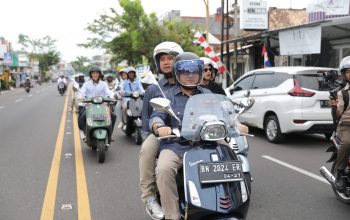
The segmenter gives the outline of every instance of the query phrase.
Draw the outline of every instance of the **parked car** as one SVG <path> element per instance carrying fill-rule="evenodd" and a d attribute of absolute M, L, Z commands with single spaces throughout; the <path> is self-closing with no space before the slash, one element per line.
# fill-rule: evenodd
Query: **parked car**
<path fill-rule="evenodd" d="M 328 140 L 332 132 L 332 119 L 331 112 L 328 101 L 329 93 L 329 84 L 325 82 L 323 75 L 325 71 L 334 70 L 330 68 L 316 67 L 273 67 L 250 71 L 242 76 L 234 83 L 233 88 L 230 92 L 232 100 L 239 101 L 249 91 L 251 97 L 255 99 L 255 104 L 249 111 L 239 117 L 241 122 L 250 126 L 264 129 L 268 141 L 274 143 L 283 142 L 285 134 L 294 132 L 313 133 L 320 133 L 324 134 Z"/>

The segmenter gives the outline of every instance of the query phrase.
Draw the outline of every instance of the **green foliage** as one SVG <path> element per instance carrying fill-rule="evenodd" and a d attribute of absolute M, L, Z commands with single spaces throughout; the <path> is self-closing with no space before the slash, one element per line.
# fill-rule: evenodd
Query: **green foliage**
<path fill-rule="evenodd" d="M 59 63 L 60 59 L 59 53 L 54 51 L 48 51 L 50 52 L 39 54 L 37 54 L 37 57 L 39 61 L 39 68 L 43 79 L 47 79 L 50 78 L 46 75 L 50 67 L 51 66 L 56 64 Z"/>
<path fill-rule="evenodd" d="M 76 72 L 81 72 L 85 74 L 88 73 L 89 70 L 91 66 L 88 62 L 90 60 L 87 57 L 79 56 L 75 61 L 71 62 L 72 67 L 73 67 Z"/>
<path fill-rule="evenodd" d="M 179 20 L 175 20 L 163 22 L 159 21 L 155 13 L 147 15 L 144 11 L 140 0 L 119 0 L 120 5 L 124 11 L 120 16 L 114 9 L 110 9 L 110 15 L 105 14 L 101 15 L 99 19 L 95 19 L 92 23 L 88 25 L 87 30 L 92 33 L 96 34 L 96 37 L 86 39 L 89 42 L 79 45 L 88 48 L 104 48 L 113 55 L 112 61 L 117 64 L 123 60 L 127 60 L 130 65 L 135 65 L 143 62 L 143 56 L 149 63 L 153 65 L 153 50 L 156 45 L 164 41 L 173 41 L 182 46 L 184 50 L 194 52 L 201 56 L 203 55 L 203 49 L 193 44 L 194 36 L 193 30 L 195 29 L 193 24 Z"/>

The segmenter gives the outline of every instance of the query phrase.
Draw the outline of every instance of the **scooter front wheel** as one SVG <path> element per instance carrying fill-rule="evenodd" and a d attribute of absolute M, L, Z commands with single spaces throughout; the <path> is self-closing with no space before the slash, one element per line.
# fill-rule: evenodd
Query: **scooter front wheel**
<path fill-rule="evenodd" d="M 137 129 L 136 127 L 135 138 L 135 144 L 137 145 L 141 145 L 142 143 L 142 138 L 141 129 L 139 126 Z"/>
<path fill-rule="evenodd" d="M 97 150 L 98 162 L 100 163 L 104 163 L 105 159 L 105 154 L 106 150 L 105 141 L 103 140 L 97 140 Z"/>

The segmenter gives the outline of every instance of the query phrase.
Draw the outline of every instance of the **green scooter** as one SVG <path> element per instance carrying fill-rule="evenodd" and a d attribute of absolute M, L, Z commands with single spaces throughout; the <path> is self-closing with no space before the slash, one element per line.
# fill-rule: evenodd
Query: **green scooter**
<path fill-rule="evenodd" d="M 99 163 L 103 163 L 105 160 L 105 152 L 107 151 L 111 141 L 112 127 L 112 120 L 109 105 L 115 102 L 109 98 L 105 98 L 99 96 L 91 98 L 87 98 L 82 102 L 86 103 L 86 144 L 94 150 L 97 150 L 98 160 Z"/>

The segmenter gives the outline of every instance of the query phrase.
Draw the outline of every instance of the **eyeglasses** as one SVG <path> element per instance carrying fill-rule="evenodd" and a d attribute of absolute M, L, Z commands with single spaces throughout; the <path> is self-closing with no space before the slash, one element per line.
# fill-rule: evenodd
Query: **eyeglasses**
<path fill-rule="evenodd" d="M 204 68 L 204 72 L 207 72 L 209 70 L 211 73 L 212 69 L 213 68 Z"/>

